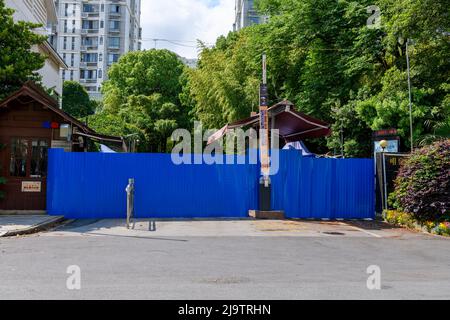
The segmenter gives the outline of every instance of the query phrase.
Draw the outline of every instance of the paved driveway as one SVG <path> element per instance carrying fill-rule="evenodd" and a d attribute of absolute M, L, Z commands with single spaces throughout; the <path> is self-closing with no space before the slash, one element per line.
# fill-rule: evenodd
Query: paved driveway
<path fill-rule="evenodd" d="M 394 238 L 427 237 L 422 234 L 408 231 L 404 229 L 392 227 L 384 223 L 372 221 L 325 221 L 303 220 L 229 220 L 158 220 L 144 219 L 135 221 L 130 229 L 126 228 L 124 220 L 79 220 L 59 228 L 44 236 L 121 236 L 146 237 L 316 237 L 339 238 L 357 237 L 372 238 Z"/>
<path fill-rule="evenodd" d="M 450 243 L 448 239 L 408 231 L 373 222 L 259 221 L 155 221 L 137 221 L 134 230 L 125 230 L 124 221 L 103 220 L 99 221 L 79 221 L 50 232 L 24 237 L 0 239 L 0 298 L 67 299 L 254 299 L 450 299 Z M 81 290 L 70 290 L 66 287 L 68 266 L 77 265 L 81 271 Z M 368 290 L 368 266 L 377 266 L 380 270 L 381 290 Z"/>

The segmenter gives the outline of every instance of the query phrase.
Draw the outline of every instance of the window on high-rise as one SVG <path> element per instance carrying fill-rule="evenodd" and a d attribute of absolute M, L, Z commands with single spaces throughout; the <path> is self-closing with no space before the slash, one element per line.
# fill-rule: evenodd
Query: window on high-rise
<path fill-rule="evenodd" d="M 120 55 L 118 54 L 109 54 L 108 57 L 108 64 L 111 65 L 113 63 L 118 62 L 118 61 L 120 57 Z"/>
<path fill-rule="evenodd" d="M 82 40 L 82 44 L 85 46 L 97 46 L 98 44 L 98 37 L 83 37 Z"/>
<path fill-rule="evenodd" d="M 120 37 L 109 37 L 109 47 L 112 48 L 120 48 Z"/>
<path fill-rule="evenodd" d="M 120 13 L 120 5 L 111 5 L 110 8 L 110 12 L 113 13 Z"/>
<path fill-rule="evenodd" d="M 93 62 L 97 62 L 98 58 L 98 54 L 96 53 L 84 53 L 83 55 L 82 53 L 81 60 L 83 62 L 87 62 L 91 63 Z"/>
<path fill-rule="evenodd" d="M 120 21 L 112 20 L 110 20 L 109 23 L 109 30 L 118 31 L 120 28 Z"/>
<path fill-rule="evenodd" d="M 99 21 L 95 20 L 82 20 L 82 28 L 86 30 L 87 29 L 91 30 L 95 29 L 99 29 Z"/>
<path fill-rule="evenodd" d="M 83 4 L 83 12 L 89 13 L 93 13 L 98 12 L 98 5 L 90 4 L 87 3 Z"/>
<path fill-rule="evenodd" d="M 97 70 L 89 70 L 84 69 L 80 70 L 80 79 L 92 80 L 96 80 L 97 78 Z"/>

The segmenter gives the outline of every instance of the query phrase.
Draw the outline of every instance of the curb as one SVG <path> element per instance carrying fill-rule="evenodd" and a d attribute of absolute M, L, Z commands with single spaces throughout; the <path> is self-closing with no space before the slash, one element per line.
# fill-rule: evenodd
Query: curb
<path fill-rule="evenodd" d="M 9 237 L 25 235 L 33 234 L 48 229 L 57 225 L 64 221 L 66 219 L 62 216 L 58 216 L 48 220 L 39 224 L 33 225 L 29 227 L 17 230 L 14 230 L 8 231 L 4 233 L 0 233 L 0 238 L 3 237 Z"/>

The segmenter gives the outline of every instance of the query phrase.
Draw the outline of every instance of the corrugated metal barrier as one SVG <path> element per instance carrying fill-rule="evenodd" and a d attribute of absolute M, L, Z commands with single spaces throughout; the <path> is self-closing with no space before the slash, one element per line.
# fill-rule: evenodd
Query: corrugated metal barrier
<path fill-rule="evenodd" d="M 278 174 L 272 177 L 272 209 L 277 210 L 284 210 L 287 217 L 293 218 L 338 219 L 355 219 L 374 218 L 375 213 L 374 168 L 373 159 L 333 159 L 302 157 L 300 152 L 295 150 L 281 150 L 280 155 L 280 169 Z"/>
<path fill-rule="evenodd" d="M 249 209 L 257 209 L 258 195 L 259 165 L 248 164 L 209 165 L 205 164 L 187 165 L 176 165 L 172 163 L 170 154 L 122 154 L 100 153 L 67 153 L 60 149 L 50 149 L 49 156 L 47 186 L 47 212 L 51 215 L 63 215 L 68 218 L 126 218 L 126 195 L 125 190 L 129 178 L 135 178 L 135 214 L 137 218 L 234 218 L 247 217 Z M 368 159 L 350 159 L 342 160 L 303 158 L 297 150 L 280 151 L 280 172 L 272 178 L 273 186 L 272 199 L 273 209 L 285 211 L 287 216 L 293 218 L 374 218 L 374 197 L 373 162 Z M 239 156 L 231 156 L 235 161 Z"/>
<path fill-rule="evenodd" d="M 170 154 L 128 154 L 94 153 L 67 153 L 57 149 L 49 151 L 49 161 L 47 203 L 47 212 L 52 215 L 63 215 L 69 218 L 126 218 L 126 188 L 129 178 L 135 178 L 135 217 L 175 218 L 208 217 L 247 217 L 249 208 L 255 208 L 257 201 L 257 187 L 258 165 L 176 165 L 172 163 Z"/>

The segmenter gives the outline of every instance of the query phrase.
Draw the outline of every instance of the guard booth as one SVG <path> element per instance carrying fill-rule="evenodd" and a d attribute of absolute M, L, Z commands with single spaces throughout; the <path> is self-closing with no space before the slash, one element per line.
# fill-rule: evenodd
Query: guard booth
<path fill-rule="evenodd" d="M 0 102 L 0 177 L 6 178 L 6 184 L 0 185 L 0 189 L 4 194 L 4 198 L 0 200 L 0 214 L 10 211 L 32 211 L 41 212 L 46 210 L 47 164 L 47 153 L 49 148 L 61 148 L 68 152 L 85 152 L 93 141 L 107 144 L 118 150 L 127 149 L 122 138 L 106 136 L 98 134 L 83 123 L 61 110 L 58 103 L 41 88 L 32 82 L 27 82 L 19 90 Z"/>

